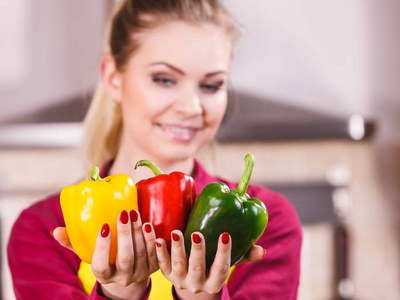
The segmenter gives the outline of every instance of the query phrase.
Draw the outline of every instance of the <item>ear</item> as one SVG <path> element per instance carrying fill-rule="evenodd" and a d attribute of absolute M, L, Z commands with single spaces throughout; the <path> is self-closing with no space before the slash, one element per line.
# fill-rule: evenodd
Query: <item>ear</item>
<path fill-rule="evenodd" d="M 121 74 L 117 70 L 114 58 L 110 55 L 104 55 L 101 60 L 100 72 L 100 76 L 102 83 L 104 87 L 107 92 L 115 102 L 120 103 L 122 99 L 122 81 Z"/>

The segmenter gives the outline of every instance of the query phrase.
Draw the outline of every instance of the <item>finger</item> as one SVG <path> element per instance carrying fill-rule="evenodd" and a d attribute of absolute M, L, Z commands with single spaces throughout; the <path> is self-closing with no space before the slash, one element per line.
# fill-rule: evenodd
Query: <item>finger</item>
<path fill-rule="evenodd" d="M 168 279 L 169 279 L 172 270 L 171 265 L 171 259 L 169 254 L 168 251 L 166 243 L 164 239 L 159 238 L 155 240 L 156 248 L 156 253 L 158 261 L 159 268 L 160 268 L 164 276 Z"/>
<path fill-rule="evenodd" d="M 143 233 L 145 241 L 145 246 L 147 254 L 147 263 L 149 270 L 150 274 L 154 272 L 159 268 L 158 265 L 156 251 L 156 243 L 155 245 L 156 238 L 153 226 L 149 223 L 145 223 L 143 227 Z"/>
<path fill-rule="evenodd" d="M 205 278 L 206 267 L 205 256 L 205 243 L 203 235 L 199 232 L 193 232 L 192 235 L 192 246 L 190 254 L 189 261 L 188 276 L 196 282 L 204 282 Z"/>
<path fill-rule="evenodd" d="M 188 271 L 187 270 L 187 259 L 185 251 L 184 242 L 184 240 L 182 232 L 178 230 L 175 230 L 171 232 L 171 263 L 172 271 L 175 277 L 180 278 L 182 278 L 186 276 Z"/>
<path fill-rule="evenodd" d="M 109 254 L 111 242 L 111 233 L 109 225 L 105 223 L 99 232 L 97 237 L 95 249 L 93 254 L 91 267 L 93 273 L 99 282 L 103 284 L 108 283 L 108 279 L 112 276 L 113 269 L 109 263 Z"/>
<path fill-rule="evenodd" d="M 226 233 L 221 234 L 219 238 L 218 246 L 215 258 L 212 266 L 211 266 L 208 283 L 210 284 L 206 288 L 209 293 L 218 293 L 229 274 L 230 269 L 231 257 L 231 239 L 228 233 L 224 232 Z"/>
<path fill-rule="evenodd" d="M 255 245 L 249 251 L 237 264 L 241 264 L 249 262 L 255 262 L 261 260 L 266 254 L 266 250 L 260 246 L 259 245 Z"/>
<path fill-rule="evenodd" d="M 142 222 L 139 213 L 135 210 L 130 211 L 131 217 L 133 221 L 132 224 L 132 233 L 134 253 L 134 269 L 141 272 L 144 270 L 148 271 L 147 260 L 147 252 L 143 234 Z"/>
<path fill-rule="evenodd" d="M 117 270 L 122 272 L 126 274 L 132 273 L 134 261 L 133 245 L 130 219 L 127 211 L 123 210 L 120 214 L 117 223 L 117 228 L 118 234 L 117 238 L 118 242 L 118 247 L 116 261 L 116 266 Z"/>
<path fill-rule="evenodd" d="M 67 231 L 65 227 L 56 227 L 52 232 L 53 237 L 63 246 L 74 252 L 75 252 L 71 244 Z"/>

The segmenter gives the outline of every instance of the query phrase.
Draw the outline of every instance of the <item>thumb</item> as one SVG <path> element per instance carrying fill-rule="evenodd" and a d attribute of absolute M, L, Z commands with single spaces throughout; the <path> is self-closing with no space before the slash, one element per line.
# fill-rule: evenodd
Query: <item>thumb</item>
<path fill-rule="evenodd" d="M 254 245 L 249 251 L 237 264 L 241 264 L 249 262 L 255 262 L 261 260 L 266 254 L 266 250 L 260 246 L 258 245 Z"/>
<path fill-rule="evenodd" d="M 70 240 L 68 236 L 67 231 L 65 227 L 55 227 L 57 228 L 53 229 L 52 234 L 55 239 L 56 240 L 63 246 L 74 252 L 75 252 L 71 245 Z"/>

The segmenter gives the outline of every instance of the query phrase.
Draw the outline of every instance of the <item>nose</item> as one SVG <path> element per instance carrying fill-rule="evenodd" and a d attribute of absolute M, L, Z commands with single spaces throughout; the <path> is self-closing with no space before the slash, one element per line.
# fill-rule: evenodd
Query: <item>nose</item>
<path fill-rule="evenodd" d="M 184 114 L 188 116 L 193 116 L 197 115 L 202 114 L 203 110 L 200 92 L 195 88 L 191 87 L 190 88 L 186 88 L 179 97 L 179 98 L 176 102 L 176 109 L 179 113 Z"/>

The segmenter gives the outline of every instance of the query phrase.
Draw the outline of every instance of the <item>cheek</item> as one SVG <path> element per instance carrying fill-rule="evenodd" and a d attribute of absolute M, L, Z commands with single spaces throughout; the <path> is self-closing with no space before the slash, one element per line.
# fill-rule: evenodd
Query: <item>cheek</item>
<path fill-rule="evenodd" d="M 219 99 L 214 99 L 217 101 L 212 101 L 205 106 L 204 109 L 206 113 L 206 122 L 207 122 L 213 125 L 219 125 L 223 118 L 226 111 L 227 105 L 227 99 L 226 97 L 222 97 Z"/>
<path fill-rule="evenodd" d="M 166 101 L 161 101 L 164 99 L 160 99 L 160 95 L 152 89 L 146 88 L 136 88 L 132 86 L 126 94 L 126 96 L 123 100 L 122 105 L 123 111 L 132 116 L 136 116 L 140 118 L 146 117 L 150 117 L 159 113 L 162 108 L 162 103 L 166 103 Z"/>

